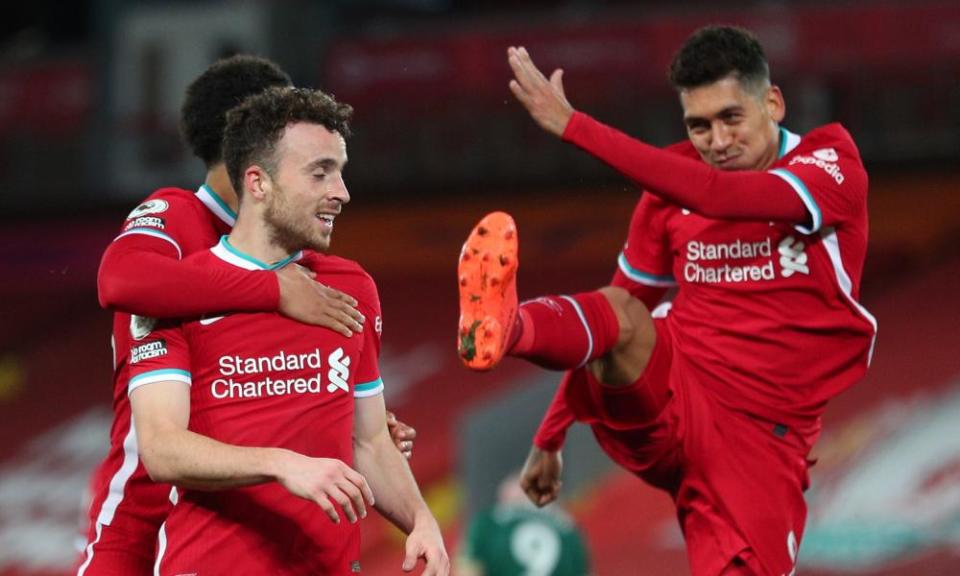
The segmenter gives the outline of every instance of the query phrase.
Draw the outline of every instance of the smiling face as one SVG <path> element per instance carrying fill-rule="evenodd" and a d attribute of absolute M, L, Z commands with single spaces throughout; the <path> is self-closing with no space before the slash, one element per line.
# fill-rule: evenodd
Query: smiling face
<path fill-rule="evenodd" d="M 277 145 L 275 154 L 276 164 L 269 178 L 269 186 L 263 218 L 268 228 L 272 243 L 290 253 L 306 248 L 324 252 L 329 248 L 335 219 L 350 198 L 341 173 L 347 161 L 346 144 L 341 135 L 318 124 L 300 122 L 287 127 Z"/>
<path fill-rule="evenodd" d="M 779 148 L 779 136 L 778 123 L 784 118 L 785 108 L 783 97 L 778 87 L 767 84 L 756 86 L 742 83 L 735 75 L 729 75 L 715 82 L 681 90 L 680 98 L 684 113 L 684 121 L 689 138 L 706 163 L 724 170 L 765 170 L 777 159 Z"/>

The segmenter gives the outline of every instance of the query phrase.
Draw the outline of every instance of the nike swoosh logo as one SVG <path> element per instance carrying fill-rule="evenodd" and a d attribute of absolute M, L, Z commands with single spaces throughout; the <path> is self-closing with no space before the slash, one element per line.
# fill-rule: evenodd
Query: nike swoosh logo
<path fill-rule="evenodd" d="M 217 317 L 203 318 L 200 319 L 200 324 L 205 326 L 210 325 L 224 318 L 226 316 L 215 316 Z"/>

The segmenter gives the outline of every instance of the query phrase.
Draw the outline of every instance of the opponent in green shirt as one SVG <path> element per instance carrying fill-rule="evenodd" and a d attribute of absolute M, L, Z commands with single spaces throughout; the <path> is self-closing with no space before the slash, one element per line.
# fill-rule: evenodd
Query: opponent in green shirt
<path fill-rule="evenodd" d="M 555 506 L 545 509 L 538 509 L 528 502 L 519 489 L 518 477 L 512 474 L 501 487 L 500 503 L 491 509 L 480 512 L 470 521 L 459 556 L 459 573 L 463 576 L 585 576 L 589 574 L 587 549 L 582 536 L 570 517 Z"/>

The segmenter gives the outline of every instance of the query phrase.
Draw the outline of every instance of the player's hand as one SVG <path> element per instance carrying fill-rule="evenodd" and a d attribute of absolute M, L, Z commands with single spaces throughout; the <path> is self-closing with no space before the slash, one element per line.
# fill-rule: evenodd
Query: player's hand
<path fill-rule="evenodd" d="M 526 109 L 531 116 L 542 128 L 558 137 L 562 135 L 574 111 L 565 94 L 562 81 L 563 69 L 555 69 L 548 80 L 535 65 L 524 47 L 511 47 L 507 50 L 508 62 L 515 76 L 509 83 L 510 90 Z"/>
<path fill-rule="evenodd" d="M 416 522 L 413 531 L 408 535 L 405 545 L 405 555 L 402 566 L 403 572 L 410 572 L 415 569 L 419 558 L 423 558 L 426 566 L 421 575 L 426 576 L 447 576 L 450 572 L 450 561 L 444 545 L 439 527 L 433 517 Z"/>
<path fill-rule="evenodd" d="M 386 419 L 389 432 L 393 441 L 401 453 L 409 460 L 412 456 L 413 445 L 417 434 L 415 429 L 407 424 L 397 419 L 394 413 L 386 411 Z"/>
<path fill-rule="evenodd" d="M 280 291 L 279 311 L 286 317 L 306 323 L 326 327 L 348 337 L 363 330 L 364 316 L 356 309 L 358 302 L 352 297 L 335 289 L 324 286 L 314 280 L 316 274 L 300 265 L 290 265 L 282 268 L 276 272 L 279 281 Z"/>
<path fill-rule="evenodd" d="M 339 505 L 347 519 L 352 523 L 366 516 L 366 505 L 374 506 L 373 494 L 364 476 L 338 459 L 308 457 L 294 452 L 284 451 L 281 456 L 277 465 L 276 480 L 294 495 L 314 502 L 323 509 L 332 522 L 339 523 L 340 517 L 334 504 Z"/>
<path fill-rule="evenodd" d="M 552 452 L 543 450 L 533 445 L 521 472 L 520 479 L 521 488 L 531 501 L 538 507 L 542 507 L 554 501 L 558 498 L 562 483 L 560 479 L 562 471 L 562 456 L 560 451 Z"/>

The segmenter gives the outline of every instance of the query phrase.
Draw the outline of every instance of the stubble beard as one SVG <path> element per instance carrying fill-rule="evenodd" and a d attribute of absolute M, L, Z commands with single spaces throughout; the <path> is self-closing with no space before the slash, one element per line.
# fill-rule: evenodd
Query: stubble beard
<path fill-rule="evenodd" d="M 287 197 L 282 188 L 276 187 L 276 193 L 271 198 L 264 213 L 264 220 L 267 225 L 270 241 L 274 245 L 279 247 L 289 254 L 305 249 L 324 252 L 329 248 L 329 235 L 324 236 L 316 233 L 311 227 L 312 215 L 307 219 L 301 214 L 296 214 L 287 201 Z"/>

